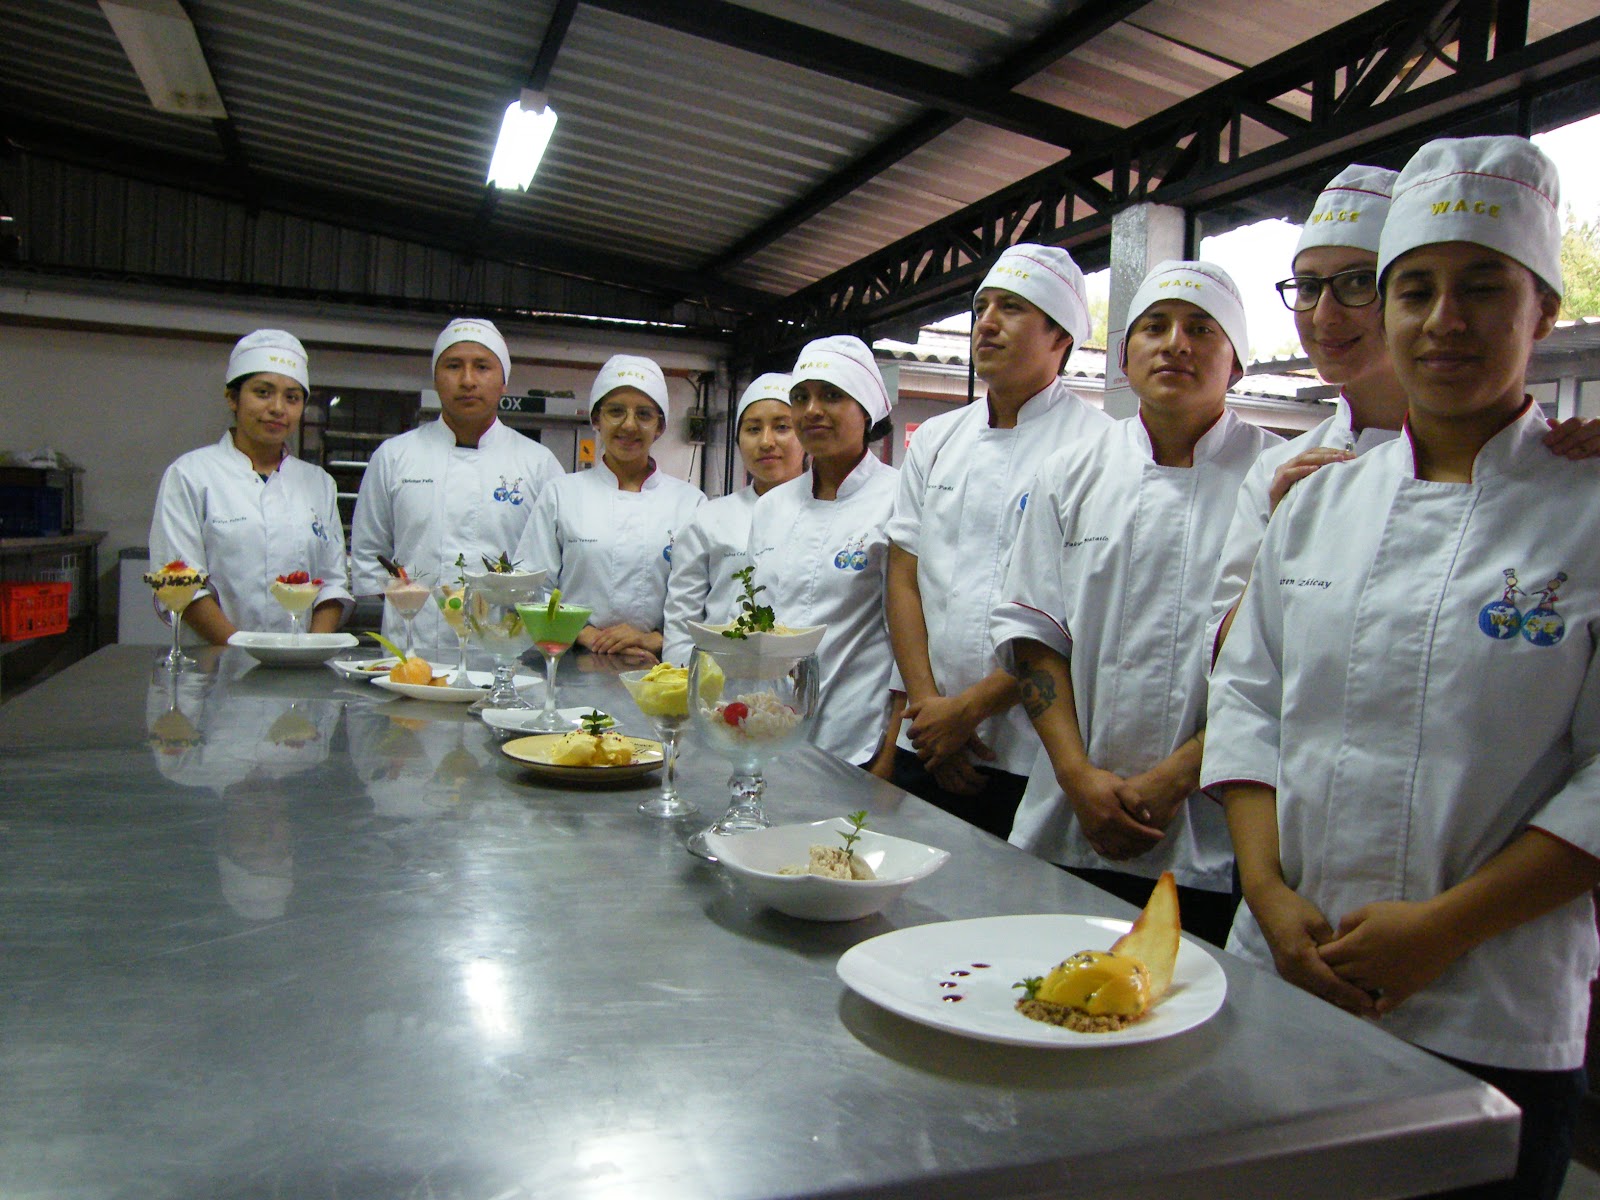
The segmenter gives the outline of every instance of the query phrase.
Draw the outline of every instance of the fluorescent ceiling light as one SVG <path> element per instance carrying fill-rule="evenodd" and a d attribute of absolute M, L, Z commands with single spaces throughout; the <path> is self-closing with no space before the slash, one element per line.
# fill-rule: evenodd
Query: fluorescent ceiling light
<path fill-rule="evenodd" d="M 193 26 L 178 0 L 100 0 L 100 6 L 157 111 L 213 119 L 223 119 L 227 116 Z"/>
<path fill-rule="evenodd" d="M 491 162 L 486 182 L 504 190 L 519 189 L 525 190 L 530 186 L 553 133 L 557 120 L 556 112 L 546 104 L 544 94 L 524 89 L 520 98 L 507 107 Z"/>

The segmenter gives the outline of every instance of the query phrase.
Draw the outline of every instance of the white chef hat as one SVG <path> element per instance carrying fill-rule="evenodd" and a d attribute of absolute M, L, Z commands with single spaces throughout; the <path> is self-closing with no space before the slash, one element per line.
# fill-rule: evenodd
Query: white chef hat
<path fill-rule="evenodd" d="M 790 401 L 791 377 L 785 373 L 769 372 L 757 376 L 745 389 L 738 403 L 735 421 L 736 428 L 747 409 L 757 403 L 767 400 L 777 400 L 788 406 Z"/>
<path fill-rule="evenodd" d="M 1129 330 L 1144 312 L 1158 302 L 1168 300 L 1186 301 L 1202 309 L 1221 325 L 1234 350 L 1239 376 L 1248 360 L 1248 337 L 1245 311 L 1237 285 L 1225 269 L 1214 263 L 1201 260 L 1188 261 L 1168 260 L 1157 265 L 1142 281 L 1129 307 L 1126 326 Z M 1122 364 L 1126 368 L 1127 346 L 1125 336 L 1121 352 Z"/>
<path fill-rule="evenodd" d="M 976 291 L 992 288 L 1007 290 L 1034 304 L 1071 336 L 1075 347 L 1087 337 L 1091 324 L 1085 296 L 1085 285 L 1081 270 L 1065 249 L 1031 243 L 1018 243 L 1007 248 L 988 272 Z"/>
<path fill-rule="evenodd" d="M 474 318 L 458 318 L 450 321 L 437 337 L 433 348 L 431 368 L 436 370 L 439 359 L 450 347 L 463 342 L 472 342 L 483 346 L 495 354 L 502 367 L 503 374 L 502 387 L 509 384 L 511 365 L 509 353 L 504 339 L 494 324 L 486 320 Z"/>
<path fill-rule="evenodd" d="M 623 387 L 631 387 L 641 392 L 655 402 L 661 411 L 664 422 L 670 413 L 668 390 L 662 368 L 654 361 L 646 357 L 622 354 L 617 354 L 610 357 L 603 365 L 592 385 L 590 395 L 591 417 L 596 406 L 613 391 Z"/>
<path fill-rule="evenodd" d="M 832 383 L 854 399 L 868 414 L 870 427 L 888 416 L 894 403 L 870 348 L 859 338 L 852 336 L 832 336 L 810 341 L 804 346 L 791 373 L 791 385 L 812 381 Z"/>
<path fill-rule="evenodd" d="M 1558 294 L 1563 291 L 1560 261 L 1559 177 L 1554 163 L 1529 140 L 1512 136 L 1433 140 L 1419 149 L 1399 174 L 1379 253 L 1379 277 L 1402 255 L 1420 247 L 1447 242 L 1468 242 L 1494 250 L 1525 266 Z"/>
<path fill-rule="evenodd" d="M 237 343 L 230 355 L 225 382 L 229 387 L 246 376 L 264 372 L 278 373 L 292 379 L 309 392 L 308 356 L 301 342 L 293 335 L 283 330 L 261 329 L 248 334 Z"/>
<path fill-rule="evenodd" d="M 1341 170 L 1321 191 L 1303 227 L 1293 256 L 1309 248 L 1325 246 L 1349 247 L 1378 253 L 1381 232 L 1390 208 L 1392 192 L 1398 173 L 1384 168 L 1354 164 Z"/>

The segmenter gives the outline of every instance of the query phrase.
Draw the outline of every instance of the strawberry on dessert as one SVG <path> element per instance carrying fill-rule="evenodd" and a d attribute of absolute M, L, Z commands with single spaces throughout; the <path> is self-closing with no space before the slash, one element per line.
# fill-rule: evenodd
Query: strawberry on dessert
<path fill-rule="evenodd" d="M 285 575 L 279 575 L 270 586 L 270 593 L 284 609 L 293 614 L 302 614 L 315 603 L 323 582 L 320 578 L 313 579 L 307 571 L 298 571 Z"/>

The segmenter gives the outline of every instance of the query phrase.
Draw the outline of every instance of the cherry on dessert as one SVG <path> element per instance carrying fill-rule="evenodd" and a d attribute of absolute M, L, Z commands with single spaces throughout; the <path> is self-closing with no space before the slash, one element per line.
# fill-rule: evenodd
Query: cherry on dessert
<path fill-rule="evenodd" d="M 723 711 L 723 719 L 731 726 L 738 726 L 749 716 L 749 709 L 747 705 L 741 702 L 736 701 L 728 704 Z"/>

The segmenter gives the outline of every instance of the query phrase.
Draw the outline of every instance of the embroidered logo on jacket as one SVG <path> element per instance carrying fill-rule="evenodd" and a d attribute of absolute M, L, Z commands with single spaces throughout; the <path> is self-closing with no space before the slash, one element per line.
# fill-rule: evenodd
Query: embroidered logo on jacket
<path fill-rule="evenodd" d="M 521 491 L 522 478 L 518 477 L 508 485 L 506 478 L 502 475 L 500 479 L 500 486 L 493 491 L 493 499 L 498 502 L 509 503 L 515 506 L 523 505 L 525 499 Z"/>
<path fill-rule="evenodd" d="M 329 540 L 325 527 L 320 517 L 315 510 L 311 510 L 311 532 L 315 537 L 324 542 Z"/>
<path fill-rule="evenodd" d="M 852 539 L 835 554 L 833 562 L 835 567 L 840 570 L 863 571 L 868 563 L 868 556 L 865 548 L 866 538 L 864 535 Z"/>
<path fill-rule="evenodd" d="M 1531 644 L 1543 647 L 1555 646 L 1564 638 L 1565 621 L 1556 608 L 1560 588 L 1569 580 L 1566 572 L 1558 572 L 1541 589 L 1531 592 L 1521 588 L 1515 569 L 1504 569 L 1505 586 L 1501 598 L 1484 606 L 1478 614 L 1478 628 L 1487 636 L 1496 640 L 1511 640 L 1520 635 Z M 1516 604 L 1518 596 L 1534 599 L 1534 606 L 1525 613 Z"/>

